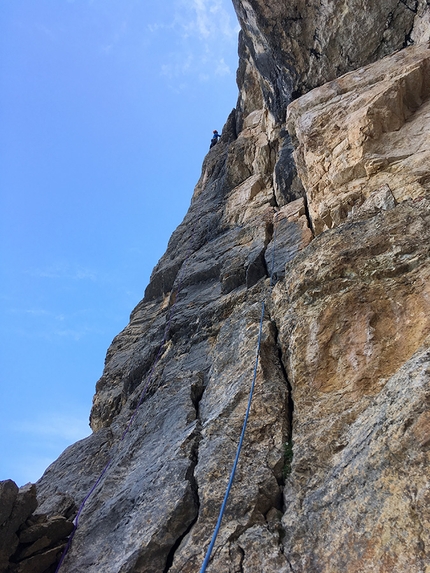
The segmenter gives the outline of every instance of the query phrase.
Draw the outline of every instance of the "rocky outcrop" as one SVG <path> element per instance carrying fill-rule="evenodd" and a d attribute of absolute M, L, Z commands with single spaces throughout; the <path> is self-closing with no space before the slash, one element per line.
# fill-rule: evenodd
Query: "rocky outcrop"
<path fill-rule="evenodd" d="M 428 42 L 428 7 L 425 0 L 409 0 L 402 2 L 395 0 L 343 0 L 337 1 L 301 0 L 285 3 L 262 0 L 233 0 L 242 30 L 241 44 L 242 56 L 239 78 L 245 77 L 239 99 L 240 107 L 245 110 L 244 116 L 252 110 L 247 103 L 256 103 L 257 97 L 244 69 L 249 69 L 252 73 L 254 86 L 260 86 L 261 99 L 280 122 L 284 119 L 285 106 L 291 99 L 346 73 L 373 62 L 408 45 L 415 31 L 415 41 Z"/>
<path fill-rule="evenodd" d="M 272 239 L 275 203 L 265 170 L 272 159 L 268 145 L 259 147 L 256 140 L 267 142 L 263 115 L 233 140 L 219 142 L 208 155 L 185 222 L 173 234 L 167 252 L 155 269 L 143 301 L 136 308 L 126 329 L 115 339 L 106 359 L 105 371 L 94 400 L 91 424 L 99 431 L 70 449 L 50 468 L 37 486 L 42 509 L 54 493 L 64 492 L 80 502 L 90 486 L 70 479 L 79 451 L 90 454 L 78 471 L 95 481 L 107 458 L 95 468 L 98 435 L 109 431 L 111 464 L 101 486 L 88 501 L 63 570 L 195 571 L 201 562 L 223 498 L 246 407 L 247 395 L 254 366 L 262 298 L 268 290 L 266 251 Z M 219 538 L 225 548 L 215 559 L 213 567 L 225 571 L 233 557 L 240 564 L 243 546 L 251 544 L 252 536 L 263 536 L 272 549 L 274 562 L 287 567 L 279 545 L 282 496 L 284 445 L 291 431 L 291 407 L 288 384 L 277 346 L 277 329 L 268 312 L 264 317 L 262 344 L 253 409 L 242 456 L 246 463 L 238 468 L 237 481 L 242 485 L 232 492 L 226 524 Z M 296 247 L 288 253 L 274 253 L 279 269 L 308 243 L 310 236 L 302 200 L 280 214 L 279 246 L 293 236 Z M 139 400 L 143 401 L 124 440 L 120 438 Z M 252 146 L 256 152 L 243 152 Z M 261 555 L 262 564 L 269 558 Z"/>
<path fill-rule="evenodd" d="M 430 570 L 428 477 L 430 369 L 429 234 L 430 226 L 428 110 L 429 92 L 429 8 L 424 1 L 277 2 L 270 0 L 234 0 L 241 25 L 238 105 L 228 119 L 220 141 L 207 155 L 188 212 L 154 270 L 142 300 L 108 350 L 103 377 L 98 381 L 91 414 L 92 435 L 67 449 L 37 483 L 38 511 L 71 517 L 91 489 L 61 573 L 198 572 L 216 522 L 237 447 L 258 350 L 255 393 L 238 469 L 208 571 L 247 573 L 426 572 Z M 257 345 L 263 300 L 261 346 Z"/>
<path fill-rule="evenodd" d="M 316 235 L 339 224 L 361 207 L 360 211 L 377 208 L 388 208 L 407 199 L 419 199 L 430 192 L 430 51 L 427 46 L 408 48 L 379 62 L 350 73 L 313 91 L 292 103 L 288 109 L 288 127 L 296 145 L 294 156 L 300 177 L 305 186 L 312 226 Z M 362 205 L 372 197 L 372 204 Z"/>
<path fill-rule="evenodd" d="M 33 483 L 20 488 L 11 480 L 0 482 L 0 571 L 10 573 L 50 573 L 55 571 L 56 565 L 64 549 L 68 537 L 73 529 L 73 523 L 61 515 L 50 515 L 37 513 L 36 487 Z"/>

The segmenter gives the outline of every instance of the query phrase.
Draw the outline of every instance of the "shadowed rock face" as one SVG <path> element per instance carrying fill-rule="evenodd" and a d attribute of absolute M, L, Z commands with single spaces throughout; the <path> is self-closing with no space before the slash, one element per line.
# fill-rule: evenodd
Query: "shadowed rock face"
<path fill-rule="evenodd" d="M 0 571 L 11 573 L 38 573 L 55 571 L 56 565 L 64 549 L 67 539 L 73 528 L 73 523 L 62 515 L 49 515 L 41 513 L 36 513 L 37 507 L 36 488 L 33 483 L 20 488 L 11 480 L 0 481 Z"/>
<path fill-rule="evenodd" d="M 382 0 L 378 2 L 374 0 L 329 0 L 322 2 L 318 0 L 298 0 L 291 2 L 278 2 L 262 0 L 233 0 L 243 32 L 242 39 L 247 53 L 257 71 L 264 100 L 273 113 L 280 119 L 287 103 L 292 99 L 345 73 L 377 60 L 408 45 L 414 26 L 415 15 L 419 14 L 415 27 L 422 21 L 426 3 L 417 1 Z M 419 38 L 425 42 L 425 33 Z"/>
<path fill-rule="evenodd" d="M 217 519 L 237 447 L 255 364 L 262 300 L 266 300 L 254 398 L 237 473 L 208 571 L 242 573 L 428 572 L 429 491 L 426 467 L 429 447 L 430 337 L 428 140 L 427 133 L 429 8 L 425 2 L 369 1 L 322 2 L 234 0 L 241 25 L 238 105 L 228 119 L 220 141 L 207 155 L 185 219 L 175 232 L 126 328 L 115 339 L 107 353 L 103 375 L 97 384 L 91 415 L 92 435 L 67 449 L 37 483 L 39 511 L 47 516 L 74 512 L 108 463 L 108 468 L 86 504 L 62 573 L 193 573 L 199 571 Z M 414 40 L 416 45 L 390 55 Z M 350 206 L 351 191 L 361 191 Z"/>

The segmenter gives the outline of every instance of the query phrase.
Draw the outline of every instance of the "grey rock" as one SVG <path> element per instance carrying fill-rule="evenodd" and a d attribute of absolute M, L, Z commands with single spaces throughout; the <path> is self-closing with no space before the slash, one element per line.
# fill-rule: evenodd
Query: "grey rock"
<path fill-rule="evenodd" d="M 15 566 L 22 572 L 42 573 L 59 559 L 60 547 L 46 550 L 42 515 L 72 518 L 81 507 L 77 531 L 60 573 L 196 573 L 200 568 L 219 513 L 238 444 L 255 368 L 256 387 L 238 468 L 208 571 L 254 573 L 285 572 L 310 573 L 424 571 L 428 568 L 428 490 L 425 471 L 430 432 L 427 403 L 428 385 L 428 199 L 394 205 L 386 189 L 378 191 L 356 216 L 314 239 L 308 220 L 309 194 L 299 180 L 285 123 L 286 105 L 302 93 L 403 47 L 411 37 L 418 16 L 423 24 L 429 9 L 423 2 L 365 1 L 279 3 L 272 0 L 234 0 L 241 24 L 238 105 L 227 121 L 221 140 L 207 155 L 186 216 L 172 236 L 167 249 L 154 270 L 143 299 L 131 313 L 129 324 L 114 340 L 107 353 L 103 375 L 97 384 L 91 415 L 92 435 L 67 449 L 37 483 L 38 510 L 19 532 L 32 546 L 18 548 L 17 556 L 28 556 Z M 293 459 L 286 460 L 286 443 L 293 444 Z M 263 300 L 265 304 L 260 343 L 259 329 Z M 17 547 L 16 531 L 8 542 Z"/>
<path fill-rule="evenodd" d="M 54 464 L 49 466 L 36 485 L 39 505 L 36 511 L 40 514 L 56 515 L 62 508 L 67 518 L 72 509 L 74 515 L 85 496 L 94 484 L 98 476 L 108 461 L 111 442 L 111 432 L 107 429 L 90 436 L 74 444 L 65 450 Z M 54 503 L 58 504 L 55 512 Z"/>
<path fill-rule="evenodd" d="M 8 526 L 10 530 L 17 531 L 20 525 L 25 522 L 28 517 L 32 514 L 37 507 L 38 504 L 36 496 L 36 488 L 34 484 L 29 483 L 19 489 L 13 508 L 8 521 Z"/>
<path fill-rule="evenodd" d="M 395 199 L 388 185 L 384 184 L 381 188 L 376 190 L 364 201 L 360 207 L 352 212 L 352 216 L 359 218 L 360 217 L 368 218 L 367 217 L 376 215 L 379 211 L 392 209 L 395 207 L 396 203 Z"/>
<path fill-rule="evenodd" d="M 73 524 L 61 515 L 59 516 L 55 516 L 41 523 L 37 523 L 23 530 L 19 535 L 19 541 L 23 544 L 33 543 L 43 537 L 49 540 L 48 546 L 68 536 L 71 532 L 73 528 Z"/>
<path fill-rule="evenodd" d="M 0 483 L 0 525 L 1 527 L 8 518 L 9 518 L 19 490 L 18 486 L 11 480 L 6 480 L 1 482 Z"/>
<path fill-rule="evenodd" d="M 313 235 L 310 229 L 307 217 L 305 204 L 303 199 L 298 199 L 287 204 L 278 211 L 274 219 L 274 227 L 272 240 L 270 242 L 265 253 L 266 266 L 272 279 L 272 285 L 285 276 L 285 268 L 286 264 L 294 259 L 298 253 L 306 247 L 313 240 Z"/>
<path fill-rule="evenodd" d="M 76 515 L 78 508 L 75 502 L 71 496 L 67 494 L 58 492 L 53 492 L 49 491 L 49 495 L 38 507 L 34 513 L 33 518 L 29 519 L 37 523 L 40 517 L 44 521 L 48 518 L 60 515 L 68 519 L 72 518 Z M 42 500 L 42 493 L 40 497 Z"/>
<path fill-rule="evenodd" d="M 300 0 L 284 4 L 255 0 L 251 2 L 240 0 L 233 1 L 243 32 L 242 40 L 246 46 L 246 56 L 253 61 L 247 68 L 258 70 L 258 78 L 254 82 L 254 89 L 258 89 L 277 120 L 282 121 L 286 102 L 349 71 L 375 61 L 405 46 L 413 30 L 418 3 L 411 5 L 393 0 L 375 1 L 343 0 L 339 2 L 329 2 L 322 6 L 320 2 L 315 0 L 308 1 Z M 243 83 L 238 86 L 248 94 L 246 74 L 242 74 Z"/>
<path fill-rule="evenodd" d="M 8 565 L 9 559 L 15 552 L 19 542 L 17 533 L 19 529 L 25 522 L 29 516 L 33 513 L 37 506 L 36 489 L 34 484 L 28 484 L 20 488 L 17 494 L 11 511 L 9 517 L 0 528 L 0 566 L 4 568 Z M 14 489 L 13 486 L 8 486 Z"/>
<path fill-rule="evenodd" d="M 52 573 L 50 572 L 56 569 L 50 569 L 58 562 L 65 545 L 59 545 L 42 553 L 35 555 L 24 560 L 17 564 L 10 566 L 10 573 Z"/>

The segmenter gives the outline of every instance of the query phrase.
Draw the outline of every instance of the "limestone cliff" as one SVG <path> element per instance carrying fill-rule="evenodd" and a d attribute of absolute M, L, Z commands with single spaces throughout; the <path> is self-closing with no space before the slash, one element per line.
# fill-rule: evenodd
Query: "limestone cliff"
<path fill-rule="evenodd" d="M 239 41 L 239 100 L 224 128 L 220 142 L 207 154 L 186 218 L 175 232 L 126 328 L 114 340 L 107 354 L 103 375 L 97 384 L 91 415 L 92 435 L 68 448 L 37 483 L 38 515 L 71 517 L 105 468 L 104 474 L 85 506 L 61 573 L 196 573 L 200 569 L 221 505 L 242 426 L 254 366 L 262 300 L 266 301 L 255 393 L 237 474 L 208 570 L 214 573 L 346 573 L 364 572 L 429 573 L 430 567 L 428 454 L 430 442 L 430 6 L 423 0 L 359 0 L 323 1 L 233 0 L 242 29 Z M 10 571 L 32 571 L 14 556 Z"/>

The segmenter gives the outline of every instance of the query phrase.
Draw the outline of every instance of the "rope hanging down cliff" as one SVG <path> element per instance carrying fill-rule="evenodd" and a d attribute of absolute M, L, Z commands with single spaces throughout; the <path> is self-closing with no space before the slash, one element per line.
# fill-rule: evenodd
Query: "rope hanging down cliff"
<path fill-rule="evenodd" d="M 219 531 L 222 519 L 233 482 L 241 450 L 251 406 L 258 366 L 261 343 L 262 331 L 265 309 L 265 299 L 263 299 L 261 313 L 254 371 L 245 417 L 233 466 L 226 492 L 214 533 L 201 569 L 201 573 L 205 571 L 210 559 L 212 550 Z M 182 289 L 182 285 L 185 273 L 183 271 L 186 263 L 193 252 L 193 246 L 190 246 L 187 252 L 180 272 L 181 274 L 176 291 L 176 296 L 168 314 L 162 340 L 136 407 L 120 439 L 119 444 L 121 444 L 128 433 L 149 388 L 152 382 L 156 367 L 161 357 L 168 335 L 176 304 L 178 300 L 178 296 Z M 87 502 L 92 496 L 108 470 L 113 460 L 112 456 L 108 460 L 95 482 L 81 503 L 74 521 L 74 528 L 71 534 L 54 573 L 59 573 L 59 572 L 72 544 L 74 536 L 79 526 L 79 520 L 82 513 Z M 274 284 L 274 268 L 276 241 L 276 224 L 274 224 L 273 245 L 270 278 L 270 288 L 269 292 L 271 292 Z"/>
<path fill-rule="evenodd" d="M 205 573 L 210 560 L 212 551 L 220 528 L 230 492 L 234 479 L 242 447 L 252 402 L 258 367 L 264 317 L 265 309 L 265 297 L 262 302 L 261 313 L 258 336 L 255 362 L 250 390 L 248 399 L 248 403 L 237 449 L 235 458 L 228 483 L 223 501 L 213 535 L 208 548 L 201 568 L 199 573 Z M 274 269 L 276 241 L 276 212 L 275 217 L 273 239 L 273 246 L 271 266 L 269 294 L 272 292 L 274 281 Z"/>
<path fill-rule="evenodd" d="M 139 400 L 119 441 L 120 445 L 128 433 L 142 403 L 147 392 L 152 382 L 156 367 L 162 355 L 165 344 L 169 333 L 170 327 L 174 313 L 175 306 L 178 300 L 178 296 L 182 289 L 184 276 L 185 274 L 183 271 L 186 263 L 193 252 L 193 245 L 191 245 L 187 251 L 179 275 L 179 279 L 173 304 L 170 308 L 167 318 L 162 340 L 143 389 L 140 395 Z M 74 536 L 78 528 L 80 517 L 88 500 L 89 500 L 102 480 L 114 459 L 110 457 L 95 482 L 82 501 L 74 520 L 74 527 L 69 537 L 67 545 L 64 549 L 56 569 L 54 573 L 58 573 L 69 551 L 73 541 Z"/>

